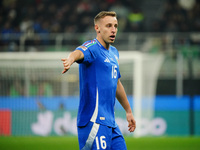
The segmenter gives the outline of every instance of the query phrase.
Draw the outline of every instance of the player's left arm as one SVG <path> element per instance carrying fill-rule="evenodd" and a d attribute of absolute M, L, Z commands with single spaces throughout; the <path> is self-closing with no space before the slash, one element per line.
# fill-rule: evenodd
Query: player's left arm
<path fill-rule="evenodd" d="M 122 106 L 125 110 L 126 112 L 126 116 L 128 123 L 129 131 L 132 132 L 135 130 L 136 126 L 136 122 L 132 113 L 132 111 L 126 95 L 124 88 L 119 78 L 118 80 L 116 93 L 116 97 Z"/>

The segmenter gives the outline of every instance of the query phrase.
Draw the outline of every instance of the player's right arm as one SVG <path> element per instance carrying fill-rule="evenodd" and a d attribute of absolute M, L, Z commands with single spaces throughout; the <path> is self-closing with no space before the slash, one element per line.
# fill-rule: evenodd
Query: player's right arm
<path fill-rule="evenodd" d="M 73 63 L 79 61 L 83 60 L 84 59 L 84 55 L 82 51 L 78 50 L 74 50 L 76 51 L 71 52 L 67 58 L 62 58 L 61 61 L 63 61 L 64 70 L 61 72 L 63 73 L 67 72 L 70 68 Z"/>

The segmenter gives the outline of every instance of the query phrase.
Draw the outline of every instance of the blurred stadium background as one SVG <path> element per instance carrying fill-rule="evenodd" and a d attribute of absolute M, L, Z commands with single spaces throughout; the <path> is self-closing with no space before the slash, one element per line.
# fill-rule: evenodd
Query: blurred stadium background
<path fill-rule="evenodd" d="M 67 56 L 68 53 L 87 40 L 95 38 L 95 34 L 93 28 L 93 18 L 100 10 L 112 10 L 116 11 L 118 15 L 119 27 L 118 35 L 114 46 L 116 46 L 120 52 L 120 68 L 122 76 L 121 80 L 127 93 L 130 103 L 134 110 L 139 125 L 136 132 L 132 134 L 127 132 L 127 126 L 124 112 L 119 103 L 116 103 L 116 119 L 124 135 L 131 141 L 132 136 L 138 137 L 151 136 L 146 141 L 159 137 L 196 137 L 200 137 L 200 15 L 200 0 L 194 0 L 99 0 L 95 1 L 89 0 L 79 0 L 75 1 L 65 0 L 0 0 L 0 37 L 0 145 L 6 144 L 5 137 L 10 138 L 9 141 L 15 141 L 16 137 L 27 136 L 32 137 L 39 136 L 72 137 L 77 135 L 76 126 L 76 116 L 79 103 L 79 88 L 78 65 L 75 63 L 68 73 L 62 76 L 62 63 L 60 59 Z M 192 149 L 198 148 L 193 142 L 188 148 L 193 145 Z M 180 149 L 175 144 L 170 148 Z M 187 143 L 188 140 L 180 140 Z"/>

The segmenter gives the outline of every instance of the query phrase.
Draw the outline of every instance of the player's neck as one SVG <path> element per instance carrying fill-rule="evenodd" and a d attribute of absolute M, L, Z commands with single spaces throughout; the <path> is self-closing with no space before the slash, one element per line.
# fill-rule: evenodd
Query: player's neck
<path fill-rule="evenodd" d="M 110 44 L 105 42 L 102 38 L 98 38 L 98 35 L 97 38 L 96 38 L 105 49 L 109 50 Z"/>

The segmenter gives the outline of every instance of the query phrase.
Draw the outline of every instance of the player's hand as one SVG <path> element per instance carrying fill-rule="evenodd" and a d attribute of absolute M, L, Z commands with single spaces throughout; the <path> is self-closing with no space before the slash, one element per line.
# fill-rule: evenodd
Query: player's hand
<path fill-rule="evenodd" d="M 127 129 L 131 132 L 135 132 L 134 131 L 136 128 L 136 122 L 134 118 L 132 113 L 127 113 L 126 115 L 128 123 L 128 128 L 130 129 Z"/>
<path fill-rule="evenodd" d="M 63 74 L 68 71 L 73 63 L 73 60 L 72 60 L 68 58 L 62 58 L 61 61 L 63 61 L 64 70 L 62 71 L 62 75 Z"/>

